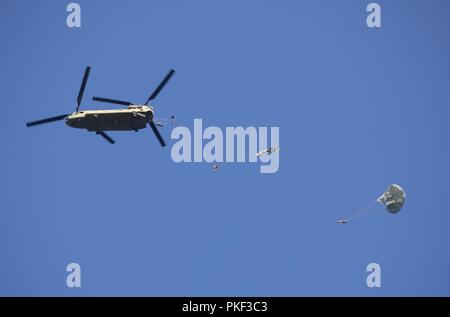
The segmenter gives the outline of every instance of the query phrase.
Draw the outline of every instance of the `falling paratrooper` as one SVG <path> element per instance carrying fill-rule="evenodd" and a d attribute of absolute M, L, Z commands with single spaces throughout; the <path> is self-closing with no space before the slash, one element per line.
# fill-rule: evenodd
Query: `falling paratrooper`
<path fill-rule="evenodd" d="M 336 223 L 342 224 L 346 224 L 352 219 L 360 215 L 369 210 L 369 209 L 375 202 L 380 203 L 385 206 L 385 210 L 391 214 L 397 214 L 402 208 L 406 199 L 406 194 L 404 190 L 400 186 L 396 184 L 391 184 L 385 191 L 376 201 L 371 203 L 365 207 L 361 209 L 348 218 L 340 219 Z"/>
<path fill-rule="evenodd" d="M 276 152 L 280 150 L 280 147 L 278 146 L 274 146 L 276 147 L 269 147 L 257 153 L 256 156 L 259 157 L 264 155 L 267 154 L 269 155 Z"/>

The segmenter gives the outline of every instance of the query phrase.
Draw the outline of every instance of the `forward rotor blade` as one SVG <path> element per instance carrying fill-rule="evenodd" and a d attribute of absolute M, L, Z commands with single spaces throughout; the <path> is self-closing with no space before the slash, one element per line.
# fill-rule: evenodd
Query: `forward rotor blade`
<path fill-rule="evenodd" d="M 101 135 L 104 139 L 108 141 L 109 143 L 114 144 L 115 142 L 111 137 L 104 132 L 103 131 L 100 131 L 96 132 L 96 134 Z"/>
<path fill-rule="evenodd" d="M 173 75 L 175 72 L 175 70 L 171 69 L 168 73 L 155 90 L 150 96 L 146 102 L 145 105 L 147 105 L 149 101 L 157 97 L 157 96 L 170 79 Z"/>
<path fill-rule="evenodd" d="M 95 101 L 111 103 L 123 105 L 129 106 L 127 105 L 132 105 L 133 103 L 125 101 L 118 100 L 112 99 L 107 98 L 93 97 L 94 102 Z"/>
<path fill-rule="evenodd" d="M 77 106 L 76 111 L 78 112 L 82 99 L 86 85 L 90 71 L 90 67 L 88 66 L 85 71 L 81 86 L 79 92 L 77 99 Z"/>
<path fill-rule="evenodd" d="M 165 147 L 166 145 L 163 139 L 154 123 L 151 120 L 147 119 L 148 122 L 155 135 L 160 143 L 162 147 Z"/>
<path fill-rule="evenodd" d="M 68 115 L 69 114 L 65 114 L 57 116 L 48 118 L 47 118 L 26 123 L 26 126 L 29 127 L 42 124 L 48 123 L 65 119 Z"/>

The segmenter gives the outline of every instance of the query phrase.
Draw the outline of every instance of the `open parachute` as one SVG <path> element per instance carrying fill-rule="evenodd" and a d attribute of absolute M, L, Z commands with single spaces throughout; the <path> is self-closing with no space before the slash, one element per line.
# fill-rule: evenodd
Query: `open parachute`
<path fill-rule="evenodd" d="M 395 214 L 399 212 L 402 208 L 406 199 L 406 194 L 404 190 L 398 185 L 392 183 L 386 190 L 376 201 L 374 201 L 363 208 L 359 210 L 351 216 L 347 218 L 341 219 L 337 221 L 340 224 L 346 224 L 352 219 L 374 208 L 372 208 L 377 202 L 382 204 L 385 206 L 385 210 L 391 214 Z"/>
<path fill-rule="evenodd" d="M 392 214 L 395 214 L 399 212 L 403 206 L 406 199 L 406 193 L 399 185 L 393 184 L 377 199 L 377 202 L 382 203 L 385 207 L 386 211 Z"/>

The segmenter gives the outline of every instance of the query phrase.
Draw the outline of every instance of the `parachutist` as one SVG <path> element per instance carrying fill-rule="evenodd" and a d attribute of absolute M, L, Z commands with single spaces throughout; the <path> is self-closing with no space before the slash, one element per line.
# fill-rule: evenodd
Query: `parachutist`
<path fill-rule="evenodd" d="M 175 122 L 175 116 L 172 115 L 169 119 L 154 119 L 153 121 L 155 124 L 156 125 L 160 127 L 163 127 L 167 125 L 169 120 L 170 120 L 170 125 L 173 126 Z"/>
<path fill-rule="evenodd" d="M 274 147 L 270 147 L 264 150 L 259 152 L 256 154 L 258 157 L 263 155 L 266 154 L 271 154 L 279 150 L 281 148 L 278 146 Z"/>
<path fill-rule="evenodd" d="M 374 204 L 379 203 L 383 204 L 387 212 L 391 214 L 395 214 L 399 212 L 402 208 L 406 199 L 406 193 L 399 185 L 393 184 L 388 187 L 388 188 L 379 198 L 358 211 L 351 216 L 350 217 L 338 220 L 337 223 L 342 224 L 348 223 L 352 219 L 368 211 Z"/>
<path fill-rule="evenodd" d="M 214 164 L 212 168 L 213 168 L 213 173 L 214 173 L 219 169 L 219 165 L 218 164 Z"/>

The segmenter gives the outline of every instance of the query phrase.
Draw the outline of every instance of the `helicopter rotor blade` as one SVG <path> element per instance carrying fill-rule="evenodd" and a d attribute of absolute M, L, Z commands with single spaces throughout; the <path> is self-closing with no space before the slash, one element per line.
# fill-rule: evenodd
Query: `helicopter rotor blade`
<path fill-rule="evenodd" d="M 157 96 L 167 83 L 173 75 L 175 72 L 175 70 L 171 69 L 167 74 L 165 77 L 154 91 L 150 96 L 146 102 L 145 105 L 147 105 L 149 101 L 157 97 Z"/>
<path fill-rule="evenodd" d="M 129 106 L 127 105 L 132 105 L 133 103 L 125 101 L 120 100 L 112 99 L 107 98 L 93 97 L 94 102 L 95 101 L 111 103 L 116 104 L 124 105 Z"/>
<path fill-rule="evenodd" d="M 26 123 L 26 126 L 29 127 L 42 124 L 48 123 L 65 119 L 69 114 L 65 114 L 61 115 L 48 118 L 38 120 L 29 122 Z"/>
<path fill-rule="evenodd" d="M 154 122 L 147 118 L 147 120 L 150 126 L 158 140 L 162 147 L 165 147 L 166 145 L 163 139 L 154 123 Z"/>
<path fill-rule="evenodd" d="M 82 99 L 86 85 L 89 75 L 90 71 L 90 67 L 88 66 L 85 71 L 82 82 L 77 99 L 77 105 L 76 112 L 78 112 Z"/>
<path fill-rule="evenodd" d="M 111 144 L 114 144 L 115 142 L 109 135 L 102 131 L 98 131 L 95 133 L 101 136 Z"/>

